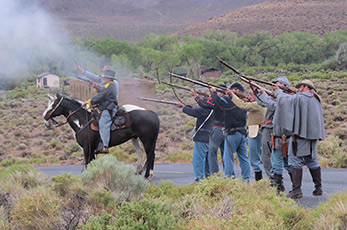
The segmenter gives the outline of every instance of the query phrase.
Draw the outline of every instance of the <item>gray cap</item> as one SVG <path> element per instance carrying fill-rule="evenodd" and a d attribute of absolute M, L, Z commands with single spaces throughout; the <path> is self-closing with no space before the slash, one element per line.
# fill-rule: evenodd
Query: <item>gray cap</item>
<path fill-rule="evenodd" d="M 279 82 L 284 84 L 285 86 L 289 88 L 290 87 L 289 80 L 288 81 L 287 77 L 283 76 L 280 76 L 276 78 L 277 79 L 272 82 L 274 83 Z"/>

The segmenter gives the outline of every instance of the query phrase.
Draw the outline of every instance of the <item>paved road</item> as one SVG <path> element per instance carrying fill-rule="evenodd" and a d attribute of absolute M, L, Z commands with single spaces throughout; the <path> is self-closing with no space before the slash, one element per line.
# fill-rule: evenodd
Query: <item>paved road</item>
<path fill-rule="evenodd" d="M 328 200 L 330 194 L 336 193 L 343 190 L 347 190 L 347 185 L 346 181 L 347 175 L 347 169 L 322 169 L 322 177 L 324 194 L 321 196 L 313 196 L 312 193 L 314 187 L 310 173 L 308 169 L 304 167 L 303 178 L 303 183 L 302 188 L 304 197 L 295 201 L 304 208 L 313 208 L 323 202 Z M 151 181 L 157 184 L 166 180 L 171 181 L 175 184 L 180 185 L 186 185 L 194 183 L 194 178 L 193 169 L 191 164 L 155 164 L 154 176 Z M 34 168 L 43 172 L 48 177 L 59 175 L 66 173 L 71 173 L 74 175 L 80 175 L 84 167 L 80 165 L 73 165 L 71 166 L 38 166 Z M 289 176 L 285 173 L 284 178 L 284 183 L 287 191 L 291 190 L 291 184 Z M 240 169 L 238 165 L 235 166 L 236 176 L 240 176 Z M 253 177 L 251 181 L 255 181 Z"/>

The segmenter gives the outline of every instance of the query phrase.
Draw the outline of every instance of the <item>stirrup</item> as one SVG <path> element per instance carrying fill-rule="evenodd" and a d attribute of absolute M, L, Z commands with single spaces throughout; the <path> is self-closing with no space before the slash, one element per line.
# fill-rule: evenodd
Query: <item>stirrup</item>
<path fill-rule="evenodd" d="M 104 146 L 102 150 L 98 152 L 101 153 L 109 153 L 108 147 L 106 147 Z"/>

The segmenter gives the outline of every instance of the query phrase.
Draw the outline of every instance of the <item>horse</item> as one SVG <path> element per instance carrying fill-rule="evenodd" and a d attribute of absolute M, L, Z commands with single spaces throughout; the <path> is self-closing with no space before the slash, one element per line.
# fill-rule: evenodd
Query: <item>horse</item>
<path fill-rule="evenodd" d="M 131 139 L 133 144 L 135 147 L 138 157 L 136 173 L 141 174 L 146 166 L 145 178 L 151 179 L 153 173 L 155 154 L 155 148 L 159 132 L 160 122 L 158 116 L 155 112 L 132 105 L 124 105 L 125 108 L 129 115 L 130 123 L 129 127 L 118 129 L 111 131 L 109 147 L 120 145 Z M 86 168 L 91 161 L 95 159 L 95 151 L 101 139 L 98 131 L 94 131 L 91 127 L 91 122 L 92 118 L 91 113 L 82 107 L 82 103 L 76 100 L 67 97 L 63 97 L 58 92 L 55 97 L 49 96 L 48 105 L 42 116 L 47 129 L 56 126 L 57 122 L 53 119 L 56 117 L 62 115 L 66 118 L 66 122 L 59 124 L 58 126 L 68 123 L 75 133 L 75 138 L 78 144 L 82 147 L 84 155 L 85 163 Z M 147 158 L 145 165 L 142 168 L 142 153 L 141 144 L 146 152 Z"/>

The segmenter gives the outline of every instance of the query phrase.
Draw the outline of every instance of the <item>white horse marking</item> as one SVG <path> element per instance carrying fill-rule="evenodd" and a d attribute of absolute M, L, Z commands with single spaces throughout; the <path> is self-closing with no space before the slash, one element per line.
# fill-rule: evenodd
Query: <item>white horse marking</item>
<path fill-rule="evenodd" d="M 126 105 L 122 105 L 126 110 L 128 112 L 135 110 L 147 110 L 143 108 L 138 106 L 129 104 L 124 104 Z"/>
<path fill-rule="evenodd" d="M 72 121 L 79 127 L 77 128 L 79 128 L 83 127 L 81 126 L 78 119 L 75 120 Z"/>

